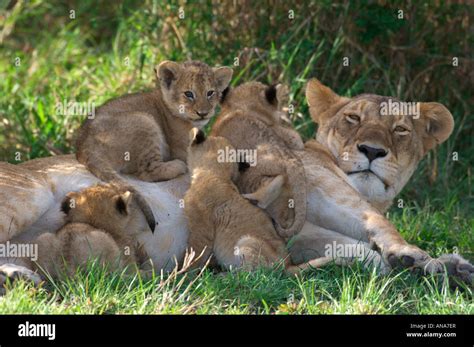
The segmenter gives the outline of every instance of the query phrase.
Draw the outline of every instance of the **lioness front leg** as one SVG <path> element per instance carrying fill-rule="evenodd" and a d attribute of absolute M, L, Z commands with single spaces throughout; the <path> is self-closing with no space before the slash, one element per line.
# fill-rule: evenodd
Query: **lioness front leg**
<path fill-rule="evenodd" d="M 445 256 L 435 259 L 415 245 L 409 244 L 399 233 L 393 224 L 364 199 L 346 182 L 335 176 L 328 175 L 312 176 L 310 179 L 316 179 L 318 184 L 312 185 L 318 189 L 313 189 L 309 195 L 307 220 L 324 228 L 370 244 L 373 249 L 379 251 L 385 263 L 392 268 L 406 268 L 417 269 L 423 273 L 439 273 L 448 270 L 449 275 L 471 284 L 474 272 L 474 268 L 460 256 L 454 255 Z M 338 187 L 338 193 L 336 197 L 331 190 L 332 187 Z"/>

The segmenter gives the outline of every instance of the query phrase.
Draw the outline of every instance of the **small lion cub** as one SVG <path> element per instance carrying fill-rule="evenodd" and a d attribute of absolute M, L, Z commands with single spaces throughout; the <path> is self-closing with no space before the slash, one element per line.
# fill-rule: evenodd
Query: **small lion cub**
<path fill-rule="evenodd" d="M 290 264 L 285 242 L 277 233 L 269 216 L 261 209 L 242 196 L 234 183 L 239 174 L 239 163 L 233 162 L 219 162 L 218 157 L 220 151 L 233 148 L 228 140 L 222 137 L 212 137 L 206 138 L 203 132 L 195 128 L 191 132 L 191 144 L 188 150 L 188 167 L 192 175 L 191 185 L 184 198 L 184 212 L 188 221 L 189 235 L 188 247 L 200 256 L 193 266 L 202 267 L 210 258 L 225 268 L 243 268 L 251 271 L 259 266 L 270 267 L 282 262 L 287 272 L 294 273 L 309 267 L 319 267 L 333 260 L 328 258 L 320 258 L 299 266 L 294 266 Z M 281 189 L 282 183 L 279 178 L 275 178 L 280 184 L 268 183 L 269 190 Z M 267 194 L 273 195 L 274 191 Z"/>
<path fill-rule="evenodd" d="M 121 270 L 127 267 L 133 269 L 133 265 L 137 265 L 146 259 L 146 255 L 137 242 L 137 235 L 142 232 L 150 232 L 146 219 L 134 198 L 134 194 L 120 189 L 115 186 L 109 184 L 90 187 L 78 192 L 72 192 L 68 194 L 62 203 L 61 208 L 66 215 L 67 224 L 55 233 L 45 233 L 38 237 L 38 259 L 33 265 L 41 271 L 45 271 L 55 278 L 64 274 L 73 275 L 77 268 L 85 267 L 88 261 L 98 259 L 100 264 L 108 266 L 109 271 Z"/>
<path fill-rule="evenodd" d="M 186 160 L 189 131 L 194 127 L 203 128 L 214 114 L 222 93 L 230 82 L 233 71 L 230 67 L 210 67 L 203 62 L 191 61 L 180 63 L 165 60 L 155 67 L 158 88 L 148 92 L 126 95 L 108 102 L 97 109 L 94 119 L 88 119 L 80 128 L 76 144 L 78 161 L 83 164 L 96 176 L 104 182 L 117 182 L 136 194 L 137 202 L 142 209 L 151 227 L 156 224 L 153 213 L 144 198 L 130 187 L 119 174 L 128 174 L 144 181 L 153 182 L 170 180 L 187 172 Z"/>
<path fill-rule="evenodd" d="M 221 101 L 222 107 L 221 114 L 213 126 L 211 136 L 223 136 L 238 150 L 252 150 L 257 153 L 258 163 L 246 170 L 237 183 L 239 189 L 248 198 L 252 200 L 260 200 L 258 206 L 265 210 L 273 219 L 279 235 L 288 239 L 299 232 L 306 221 L 306 190 L 305 186 L 306 178 L 304 168 L 300 160 L 292 151 L 303 150 L 304 144 L 299 134 L 294 130 L 283 125 L 281 119 L 284 114 L 283 110 L 288 103 L 289 95 L 289 88 L 282 84 L 270 86 L 255 81 L 245 83 L 225 93 Z M 260 187 L 266 190 L 265 185 L 269 181 L 278 176 L 286 180 L 280 196 L 272 196 L 267 200 L 257 199 L 262 194 Z"/>

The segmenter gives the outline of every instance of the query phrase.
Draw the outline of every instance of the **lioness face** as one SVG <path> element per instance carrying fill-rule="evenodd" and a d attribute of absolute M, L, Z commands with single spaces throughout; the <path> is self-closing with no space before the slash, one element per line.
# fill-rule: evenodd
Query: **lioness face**
<path fill-rule="evenodd" d="M 111 185 L 99 185 L 87 188 L 79 192 L 74 192 L 68 193 L 62 203 L 61 208 L 66 215 L 66 220 L 71 223 L 85 223 L 97 228 L 107 230 L 112 230 L 129 235 L 149 230 L 145 217 L 134 200 L 132 192 L 119 190 Z"/>
<path fill-rule="evenodd" d="M 438 103 L 403 103 L 395 98 L 366 94 L 351 98 L 341 97 L 315 79 L 308 83 L 306 92 L 312 118 L 319 124 L 317 135 L 317 140 L 328 148 L 335 157 L 339 166 L 348 176 L 354 186 L 371 201 L 385 202 L 390 201 L 398 194 L 410 178 L 419 162 L 428 151 L 448 138 L 452 131 L 454 123 L 451 113 L 442 105 Z M 393 111 L 393 105 L 397 105 L 399 112 L 404 107 L 404 115 Z"/>
<path fill-rule="evenodd" d="M 179 64 L 175 62 L 168 61 L 164 61 L 155 68 L 165 103 L 175 116 L 192 123 L 194 127 L 202 128 L 215 113 L 215 108 L 219 101 L 223 91 L 226 89 L 230 82 L 233 70 L 227 67 L 212 68 L 201 62 L 187 62 Z"/>

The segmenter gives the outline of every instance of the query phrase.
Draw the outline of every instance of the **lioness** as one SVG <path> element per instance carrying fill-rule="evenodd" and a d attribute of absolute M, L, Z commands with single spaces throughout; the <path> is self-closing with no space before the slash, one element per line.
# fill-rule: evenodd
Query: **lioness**
<path fill-rule="evenodd" d="M 451 113 L 443 106 L 436 103 L 421 103 L 420 119 L 378 116 L 379 108 L 372 104 L 379 96 L 363 95 L 350 99 L 341 97 L 314 79 L 307 87 L 307 95 L 313 119 L 320 124 L 316 141 L 307 141 L 305 150 L 298 153 L 303 163 L 306 175 L 307 202 L 308 210 L 306 223 L 295 239 L 290 250 L 295 264 L 325 253 L 325 245 L 333 242 L 365 245 L 368 252 L 372 252 L 374 258 L 389 267 L 399 265 L 419 268 L 430 271 L 440 271 L 444 262 L 451 274 L 471 283 L 474 276 L 474 267 L 457 256 L 450 256 L 435 260 L 416 247 L 408 245 L 381 213 L 404 186 L 426 152 L 446 139 L 452 131 L 453 123 Z M 98 179 L 70 156 L 36 159 L 19 165 L 0 165 L 0 240 L 4 242 L 13 238 L 25 241 L 33 239 L 40 230 L 55 230 L 65 223 L 58 207 L 67 192 L 80 189 L 97 183 Z M 180 201 L 189 185 L 189 178 L 184 175 L 173 180 L 156 183 L 140 182 L 130 177 L 122 176 L 146 197 L 160 222 L 154 235 L 150 235 L 144 242 L 147 253 L 153 258 L 156 270 L 164 267 L 175 253 L 178 258 L 184 253 L 188 232 Z M 388 142 L 390 153 L 372 160 L 373 164 L 385 162 L 390 163 L 387 171 L 376 169 L 378 175 L 386 178 L 387 188 L 376 176 L 369 172 L 342 171 L 337 163 L 345 157 L 344 152 L 337 152 L 347 146 L 346 152 L 355 154 L 359 152 L 357 144 L 370 140 L 375 148 Z M 360 121 L 352 128 L 342 122 L 358 121 L 343 112 L 354 106 L 360 107 L 359 112 Z M 23 272 L 32 277 L 26 268 L 17 268 L 13 273 L 8 266 L 0 266 L 0 275 L 11 276 Z M 397 134 L 402 128 L 395 130 L 399 122 L 407 122 L 410 131 L 407 135 Z M 368 166 L 368 158 L 364 159 L 366 153 L 360 152 L 361 165 Z M 394 140 L 401 135 L 416 148 L 417 153 L 403 140 Z M 382 254 L 370 249 L 376 245 Z M 159 238 L 170 238 L 168 242 Z"/>
<path fill-rule="evenodd" d="M 400 102 L 394 98 L 365 94 L 352 98 L 341 97 L 315 79 L 307 84 L 306 93 L 312 119 L 319 124 L 316 141 L 308 141 L 304 152 L 298 153 L 305 166 L 308 191 L 308 209 L 307 220 L 318 226 L 308 225 L 296 236 L 291 247 L 292 259 L 297 263 L 314 257 L 327 255 L 327 246 L 333 243 L 365 245 L 368 253 L 373 248 L 380 253 L 384 262 L 392 267 L 408 267 L 431 273 L 443 271 L 443 263 L 450 274 L 472 285 L 474 274 L 474 267 L 458 255 L 447 255 L 434 259 L 417 247 L 409 244 L 403 239 L 396 229 L 382 214 L 391 204 L 393 199 L 402 189 L 415 170 L 418 163 L 428 151 L 446 140 L 452 132 L 454 123 L 451 113 L 441 103 L 419 103 L 419 114 L 413 117 L 398 115 L 381 115 L 381 108 L 390 100 Z"/>
<path fill-rule="evenodd" d="M 84 164 L 92 173 L 104 182 L 115 181 L 126 184 L 117 173 L 129 174 L 141 180 L 151 182 L 169 180 L 187 172 L 185 163 L 188 131 L 194 127 L 203 127 L 213 115 L 222 93 L 231 80 L 233 69 L 226 67 L 211 68 L 204 63 L 196 61 L 190 61 L 179 64 L 171 61 L 164 61 L 155 68 L 160 87 L 150 92 L 127 95 L 110 101 L 98 108 L 93 119 L 87 119 L 79 131 L 76 143 L 78 161 Z M 137 200 L 145 214 L 152 230 L 155 223 L 154 216 L 147 203 L 140 195 L 136 194 Z"/>

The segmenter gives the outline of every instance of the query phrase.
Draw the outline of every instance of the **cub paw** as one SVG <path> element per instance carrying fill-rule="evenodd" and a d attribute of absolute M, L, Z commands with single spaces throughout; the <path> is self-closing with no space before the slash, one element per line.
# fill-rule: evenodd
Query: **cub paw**
<path fill-rule="evenodd" d="M 41 278 L 38 274 L 31 270 L 26 268 L 27 267 L 20 266 L 13 264 L 2 264 L 0 267 L 0 294 L 4 295 L 5 291 L 5 285 L 8 281 L 13 282 L 18 279 L 22 279 L 33 282 L 36 287 L 42 282 Z"/>
<path fill-rule="evenodd" d="M 185 162 L 181 160 L 177 159 L 167 162 L 167 169 L 168 173 L 171 178 L 175 178 L 176 177 L 186 173 L 187 171 L 187 166 Z"/>
<path fill-rule="evenodd" d="M 464 283 L 472 287 L 474 286 L 474 266 L 466 260 L 460 256 L 455 254 L 445 254 L 436 259 L 438 261 L 442 264 L 450 280 L 450 285 L 454 287 L 460 284 L 460 283 Z"/>

